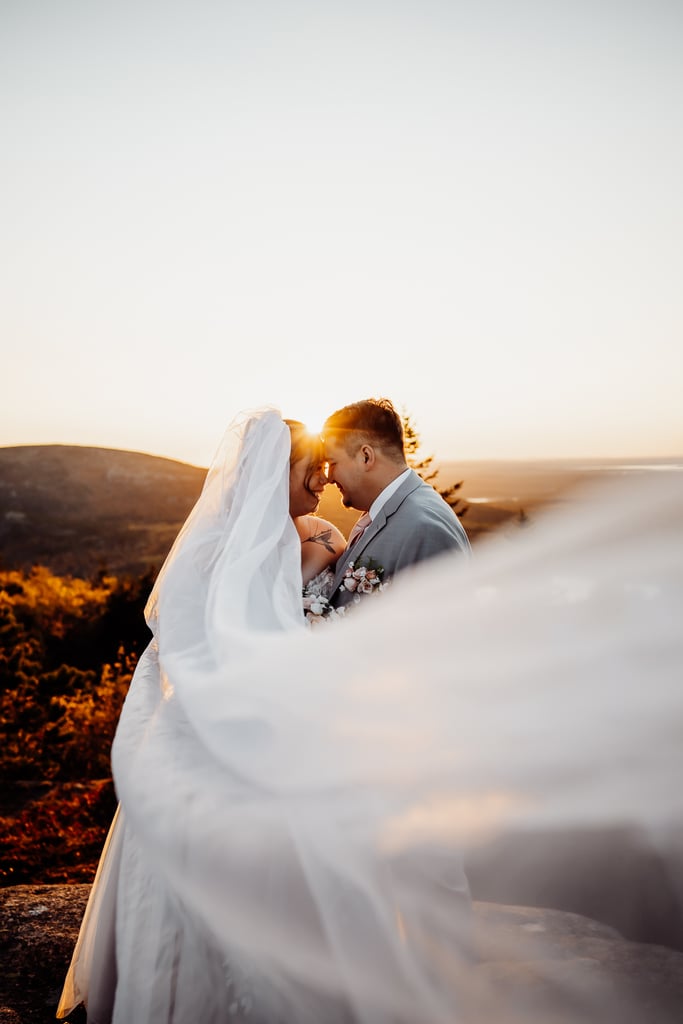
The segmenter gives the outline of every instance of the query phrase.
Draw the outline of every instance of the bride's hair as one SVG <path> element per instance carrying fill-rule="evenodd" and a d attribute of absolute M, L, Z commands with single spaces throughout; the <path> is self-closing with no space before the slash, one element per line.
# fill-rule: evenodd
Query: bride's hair
<path fill-rule="evenodd" d="M 290 430 L 291 444 L 290 466 L 303 459 L 308 459 L 308 468 L 304 483 L 304 487 L 309 493 L 313 493 L 309 486 L 310 479 L 315 469 L 324 462 L 324 451 L 322 439 L 317 435 L 311 434 L 305 424 L 300 421 L 289 419 L 283 420 Z"/>

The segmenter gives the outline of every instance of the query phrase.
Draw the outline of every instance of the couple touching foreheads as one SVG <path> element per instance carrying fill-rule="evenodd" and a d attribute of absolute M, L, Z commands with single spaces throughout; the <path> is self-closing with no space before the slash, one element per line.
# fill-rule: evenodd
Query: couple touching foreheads
<path fill-rule="evenodd" d="M 455 513 L 436 491 L 406 464 L 402 420 L 388 399 L 366 399 L 341 408 L 328 417 L 322 431 L 322 459 L 328 470 L 316 460 L 315 447 L 309 470 L 305 470 L 298 425 L 289 421 L 292 434 L 292 468 L 290 478 L 290 509 L 302 543 L 302 568 L 304 585 L 310 585 L 321 572 L 326 574 L 317 590 L 322 592 L 331 607 L 339 609 L 358 599 L 358 587 L 350 569 L 366 568 L 380 573 L 382 584 L 412 564 L 451 551 L 469 552 L 469 541 Z M 347 540 L 333 524 L 307 514 L 306 497 L 318 499 L 326 482 L 338 486 L 343 506 L 363 512 Z"/>
<path fill-rule="evenodd" d="M 529 954 L 517 930 L 507 944 L 494 914 L 473 922 L 461 846 L 519 832 L 543 834 L 551 823 L 595 824 L 595 794 L 610 792 L 615 773 L 600 723 L 611 720 L 617 679 L 627 735 L 639 739 L 643 705 L 642 650 L 663 649 L 655 679 L 665 712 L 650 726 L 651 743 L 625 743 L 622 766 L 634 785 L 620 786 L 607 822 L 652 821 L 652 806 L 674 807 L 676 795 L 661 797 L 681 757 L 669 724 L 680 656 L 680 618 L 670 601 L 680 590 L 680 482 L 642 503 L 642 493 L 620 491 L 598 509 L 585 503 L 579 527 L 565 518 L 516 558 L 499 563 L 494 549 L 461 572 L 468 541 L 452 509 L 406 465 L 400 419 L 389 401 L 368 399 L 330 415 L 319 438 L 271 408 L 243 415 L 231 423 L 203 488 L 158 577 L 144 613 L 154 637 L 138 661 L 113 742 L 112 766 L 119 807 L 98 867 L 57 1015 L 85 1003 L 88 1024 L 437 1024 L 449 1021 L 623 1020 L 622 997 L 605 1017 L 604 986 L 587 986 L 584 975 L 538 974 L 536 990 L 529 989 Z M 349 569 L 382 570 L 385 581 L 433 555 L 441 562 L 393 592 L 324 633 L 308 628 L 301 595 L 318 581 L 334 612 L 358 596 Z M 343 503 L 364 513 L 347 544 L 338 529 L 313 515 L 328 481 L 339 488 Z M 557 703 L 557 692 L 580 702 L 549 741 L 539 700 Z M 576 586 L 558 590 L 558 580 L 574 580 L 582 566 L 589 581 L 577 613 Z M 599 785 L 574 768 L 578 747 L 589 752 Z M 519 973 L 522 986 L 500 985 L 500 956 Z M 479 583 L 490 592 L 493 578 L 499 601 L 478 603 Z M 657 748 L 656 765 L 636 759 L 632 751 Z M 595 699 L 604 713 L 586 718 L 582 707 Z"/>
<path fill-rule="evenodd" d="M 450 506 L 406 464 L 401 420 L 389 401 L 369 399 L 342 408 L 327 418 L 321 438 L 267 408 L 234 420 L 206 477 L 202 492 L 164 563 L 144 612 L 154 637 L 138 662 L 112 746 L 112 766 L 119 807 L 101 858 L 58 1010 L 62 1018 L 83 1001 L 91 1024 L 169 1024 L 182 1020 L 210 1024 L 247 1017 L 255 983 L 235 980 L 244 963 L 261 970 L 259 1021 L 337 1020 L 329 1011 L 330 992 L 344 1001 L 345 958 L 367 941 L 367 904 L 357 902 L 358 886 L 374 887 L 375 842 L 370 833 L 350 855 L 341 874 L 331 873 L 323 847 L 331 838 L 329 818 L 338 800 L 348 801 L 344 830 L 334 842 L 336 857 L 353 841 L 349 823 L 364 821 L 370 789 L 331 785 L 323 766 L 340 778 L 347 773 L 347 759 L 314 754 L 312 744 L 329 729 L 337 737 L 337 722 L 318 674 L 316 638 L 307 634 L 301 592 L 316 583 L 329 608 L 340 610 L 364 588 L 347 584 L 351 569 L 381 572 L 384 582 L 415 562 L 447 552 L 468 552 L 468 539 Z M 365 513 L 347 543 L 337 528 L 314 515 L 327 482 L 339 487 L 344 505 Z M 304 960 L 321 956 L 325 1014 L 301 1012 L 300 1000 L 317 999 L 288 975 L 296 952 Z M 467 902 L 467 886 L 457 863 L 444 884 Z M 338 929 L 347 930 L 354 905 L 359 918 L 340 951 Z M 268 937 L 280 934 L 299 935 L 299 950 Z M 294 742 L 293 733 L 308 714 L 315 723 Z M 391 927 L 374 952 L 384 958 L 383 942 L 394 943 Z M 359 870 L 358 882 L 344 882 L 343 871 Z M 288 1011 L 272 1009 L 277 1000 L 284 1000 Z M 373 895 L 383 909 L 385 896 Z"/>

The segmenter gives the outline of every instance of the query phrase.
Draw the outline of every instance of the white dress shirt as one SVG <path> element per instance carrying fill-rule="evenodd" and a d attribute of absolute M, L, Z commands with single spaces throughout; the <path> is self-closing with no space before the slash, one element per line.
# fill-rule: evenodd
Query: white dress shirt
<path fill-rule="evenodd" d="M 368 511 L 371 520 L 375 520 L 374 519 L 382 507 L 408 477 L 411 473 L 411 469 L 408 468 L 386 486 L 380 493 L 374 501 Z"/>

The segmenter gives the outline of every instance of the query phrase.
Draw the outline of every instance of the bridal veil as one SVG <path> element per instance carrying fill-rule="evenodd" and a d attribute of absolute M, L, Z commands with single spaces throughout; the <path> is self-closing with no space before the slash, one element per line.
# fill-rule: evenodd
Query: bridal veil
<path fill-rule="evenodd" d="M 182 1019 L 311 1022 L 485 1022 L 534 1019 L 533 1008 L 502 996 L 478 961 L 460 855 L 483 838 L 506 830 L 633 824 L 680 849 L 681 691 L 680 683 L 683 558 L 683 486 L 680 476 L 663 479 L 646 494 L 624 485 L 591 492 L 519 535 L 480 544 L 469 563 L 448 556 L 402 574 L 385 592 L 329 626 L 308 631 L 301 615 L 300 551 L 287 503 L 289 435 L 278 413 L 266 409 L 234 424 L 197 504 L 166 562 L 147 607 L 154 640 L 141 661 L 123 710 L 113 749 L 113 771 L 125 823 L 116 906 L 119 989 L 115 1019 L 160 1024 Z M 551 1018 L 560 1021 L 628 1019 L 604 993 L 568 985 Z"/>

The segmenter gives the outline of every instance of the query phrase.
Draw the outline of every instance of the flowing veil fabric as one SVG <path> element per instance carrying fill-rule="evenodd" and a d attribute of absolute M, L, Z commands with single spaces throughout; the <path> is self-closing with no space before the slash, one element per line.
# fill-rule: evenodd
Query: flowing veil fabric
<path fill-rule="evenodd" d="M 192 735 L 192 717 L 210 715 L 211 695 L 200 682 L 219 665 L 237 664 L 275 631 L 305 629 L 301 606 L 301 559 L 299 538 L 289 515 L 289 484 L 290 432 L 277 411 L 271 408 L 240 415 L 229 427 L 208 472 L 200 497 L 182 528 L 158 577 L 144 613 L 154 638 L 140 659 L 131 688 L 129 704 L 156 719 L 155 705 L 170 703 L 179 709 L 167 740 L 181 752 L 185 738 Z M 86 1003 L 90 1024 L 112 1020 L 171 1021 L 176 1013 L 204 1013 L 205 1020 L 223 1017 L 229 978 L 223 951 L 207 938 L 198 922 L 189 914 L 129 823 L 124 806 L 120 804 L 105 846 L 57 1012 L 63 1017 L 81 1001 Z M 232 977 L 232 995 L 249 987 Z M 177 811 L 183 812 L 182 786 Z M 139 804 L 132 813 L 133 822 L 141 809 Z"/>
<path fill-rule="evenodd" d="M 248 1009 L 256 1021 L 349 1022 L 622 1021 L 629 1009 L 611 1002 L 608 993 L 566 983 L 552 1008 L 519 1007 L 495 986 L 479 964 L 459 861 L 461 851 L 502 830 L 633 824 L 680 852 L 682 815 L 678 784 L 682 762 L 683 480 L 675 474 L 644 491 L 625 486 L 589 492 L 569 509 L 546 516 L 513 542 L 504 538 L 481 544 L 468 564 L 449 556 L 404 573 L 384 592 L 327 629 L 301 629 L 298 586 L 288 581 L 299 552 L 264 479 L 253 504 L 249 486 L 240 498 L 255 514 L 233 538 L 217 529 L 214 541 L 185 556 L 182 535 L 149 605 L 159 651 L 150 650 L 126 701 L 113 750 L 114 776 L 126 824 L 117 913 L 120 1019 L 159 1023 L 180 1019 L 223 1020 Z M 154 929 L 140 933 L 139 902 L 156 891 Z M 154 1004 L 142 989 L 148 987 L 173 988 L 173 996 Z M 205 595 L 196 570 L 210 568 Z M 239 516 L 237 501 L 225 513 Z"/>

